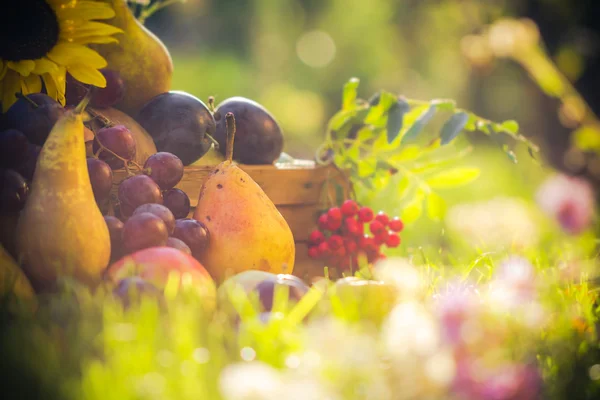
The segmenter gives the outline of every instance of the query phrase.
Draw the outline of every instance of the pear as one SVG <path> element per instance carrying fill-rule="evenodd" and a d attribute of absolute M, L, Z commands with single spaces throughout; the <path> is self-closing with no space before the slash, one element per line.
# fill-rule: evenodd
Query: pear
<path fill-rule="evenodd" d="M 126 0 L 102 0 L 111 3 L 115 12 L 115 17 L 111 20 L 107 20 L 110 24 L 124 30 L 115 36 L 119 43 L 98 44 L 93 47 L 107 60 L 108 68 L 118 72 L 125 83 L 125 91 L 124 96 L 114 107 L 130 115 L 137 115 L 138 111 L 153 97 L 170 90 L 173 67 L 172 60 L 168 51 L 164 44 L 135 18 L 128 6 Z"/>
<path fill-rule="evenodd" d="M 37 305 L 34 291 L 29 281 L 15 261 L 1 244 L 0 247 L 0 298 L 4 299 L 8 296 L 12 296 L 11 301 L 9 304 L 12 307 L 17 306 L 17 303 L 22 303 L 29 304 L 35 308 Z"/>
<path fill-rule="evenodd" d="M 216 281 L 222 281 L 234 274 L 248 270 L 259 270 L 277 274 L 282 273 L 292 274 L 295 257 L 295 243 L 290 227 L 276 207 L 256 182 L 251 177 L 232 162 L 235 127 L 235 121 L 232 113 L 226 113 L 228 135 L 226 160 L 217 165 L 204 182 L 200 192 L 194 218 L 205 225 L 209 232 L 209 243 L 204 253 L 200 254 L 200 260 Z"/>
<path fill-rule="evenodd" d="M 76 109 L 67 111 L 54 125 L 39 155 L 31 187 L 31 192 L 17 224 L 16 240 L 18 259 L 35 288 L 45 289 L 52 286 L 60 276 L 71 276 L 84 283 L 93 286 L 100 281 L 102 272 L 108 264 L 110 255 L 110 240 L 108 228 L 96 203 L 88 174 L 84 138 L 84 128 L 81 111 L 89 100 L 88 96 Z"/>

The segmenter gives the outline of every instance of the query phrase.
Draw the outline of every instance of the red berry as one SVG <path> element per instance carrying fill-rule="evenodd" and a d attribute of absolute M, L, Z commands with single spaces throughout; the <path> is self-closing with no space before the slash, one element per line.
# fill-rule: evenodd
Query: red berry
<path fill-rule="evenodd" d="M 336 256 L 340 258 L 345 256 L 346 255 L 346 251 L 344 247 L 341 247 L 337 249 L 332 253 Z"/>
<path fill-rule="evenodd" d="M 370 227 L 370 231 L 375 235 L 379 234 L 379 233 L 387 231 L 386 230 L 385 225 L 379 221 L 377 220 L 375 220 L 371 222 L 369 226 Z"/>
<path fill-rule="evenodd" d="M 374 240 L 377 245 L 381 245 L 388 242 L 387 241 L 389 236 L 388 232 L 384 230 L 383 232 L 378 232 L 380 233 L 376 234 Z"/>
<path fill-rule="evenodd" d="M 357 203 L 353 200 L 345 200 L 341 207 L 341 211 L 344 216 L 352 217 L 358 213 L 359 207 Z"/>
<path fill-rule="evenodd" d="M 390 233 L 387 238 L 386 242 L 385 242 L 387 247 L 392 248 L 398 247 L 401 241 L 399 235 L 395 233 Z"/>
<path fill-rule="evenodd" d="M 328 244 L 331 249 L 334 250 L 338 249 L 343 247 L 343 240 L 341 236 L 337 235 L 332 235 L 328 240 Z"/>
<path fill-rule="evenodd" d="M 308 249 L 308 254 L 311 259 L 318 259 L 320 256 L 320 254 L 318 246 L 313 246 Z"/>
<path fill-rule="evenodd" d="M 359 221 L 364 223 L 372 221 L 374 217 L 374 214 L 371 208 L 367 207 L 362 207 L 358 212 L 358 217 Z"/>
<path fill-rule="evenodd" d="M 341 208 L 335 207 L 331 207 L 327 213 L 327 215 L 329 220 L 340 221 L 342 220 L 342 213 L 340 209 Z"/>
<path fill-rule="evenodd" d="M 391 231 L 392 230 L 394 232 L 400 232 L 403 230 L 404 226 L 403 222 L 397 217 L 396 217 L 391 220 L 390 220 L 388 225 Z"/>
<path fill-rule="evenodd" d="M 342 224 L 342 221 L 340 220 L 333 220 L 330 218 L 328 218 L 328 230 L 333 231 L 331 232 L 336 231 L 341 228 Z"/>
<path fill-rule="evenodd" d="M 319 230 L 315 230 L 310 234 L 309 238 L 309 242 L 314 245 L 318 245 L 319 244 L 325 240 L 324 234 L 320 231 Z"/>
<path fill-rule="evenodd" d="M 352 254 L 356 251 L 358 247 L 357 243 L 353 240 L 349 239 L 346 239 L 344 242 L 344 246 L 345 246 L 347 253 Z"/>
<path fill-rule="evenodd" d="M 369 249 L 369 248 L 375 244 L 373 238 L 367 235 L 364 235 L 364 236 L 360 238 L 358 245 L 360 249 L 365 250 Z"/>
<path fill-rule="evenodd" d="M 323 242 L 318 245 L 318 249 L 319 253 L 323 256 L 327 256 L 330 255 L 331 251 L 329 246 L 327 242 Z"/>
<path fill-rule="evenodd" d="M 375 216 L 375 220 L 380 222 L 383 226 L 387 226 L 390 220 L 387 214 L 382 211 L 381 211 Z"/>
<path fill-rule="evenodd" d="M 326 212 L 325 214 L 322 214 L 318 219 L 318 227 L 323 231 L 329 230 L 328 229 L 328 220 Z"/>
<path fill-rule="evenodd" d="M 349 217 L 344 220 L 344 223 L 345 231 L 353 235 L 357 234 L 359 231 L 359 224 L 356 219 Z"/>
<path fill-rule="evenodd" d="M 377 251 L 368 251 L 367 254 L 367 259 L 369 263 L 373 263 L 377 261 L 381 258 L 381 254 Z"/>

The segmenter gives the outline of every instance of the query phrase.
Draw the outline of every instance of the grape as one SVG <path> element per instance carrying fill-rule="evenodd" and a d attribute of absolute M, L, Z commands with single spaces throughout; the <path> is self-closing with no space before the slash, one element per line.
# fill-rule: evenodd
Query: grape
<path fill-rule="evenodd" d="M 110 238 L 111 242 L 111 261 L 114 261 L 120 258 L 124 255 L 123 248 L 122 233 L 124 225 L 122 221 L 117 218 L 113 216 L 105 216 L 104 218 L 109 231 Z"/>
<path fill-rule="evenodd" d="M 16 169 L 23 177 L 29 181 L 32 181 L 35 171 L 38 157 L 42 149 L 41 146 L 30 144 L 29 145 L 26 156 L 24 160 Z"/>
<path fill-rule="evenodd" d="M 171 153 L 165 152 L 158 152 L 158 153 L 151 155 L 146 161 L 143 168 L 148 170 L 147 174 L 157 183 L 162 190 L 167 190 L 173 188 L 182 178 L 184 171 L 182 161 L 176 156 Z"/>
<path fill-rule="evenodd" d="M 19 131 L 14 129 L 10 129 L 0 133 L 0 166 L 7 168 L 12 168 L 16 167 L 26 159 L 29 144 L 25 135 Z"/>
<path fill-rule="evenodd" d="M 103 108 L 107 108 L 112 106 L 122 99 L 124 94 L 124 82 L 119 73 L 115 70 L 105 69 L 100 71 L 106 79 L 106 88 L 96 88 L 92 96 L 90 104 L 94 107 Z"/>
<path fill-rule="evenodd" d="M 271 311 L 273 305 L 273 301 L 276 288 L 281 285 L 286 286 L 288 291 L 288 297 L 289 301 L 297 302 L 309 291 L 309 287 L 300 279 L 292 275 L 282 274 L 278 274 L 275 279 L 266 279 L 258 284 L 255 289 L 259 293 L 259 298 L 265 311 Z"/>
<path fill-rule="evenodd" d="M 87 158 L 87 164 L 88 172 L 92 188 L 96 202 L 100 204 L 106 201 L 109 197 L 112 186 L 113 173 L 109 165 L 103 161 L 95 158 Z"/>
<path fill-rule="evenodd" d="M 179 189 L 174 188 L 168 190 L 164 192 L 163 196 L 164 200 L 163 204 L 170 209 L 176 219 L 181 219 L 187 217 L 190 211 L 190 202 L 189 198 L 186 193 Z"/>
<path fill-rule="evenodd" d="M 121 280 L 113 291 L 113 295 L 120 299 L 125 309 L 129 308 L 132 302 L 135 304 L 139 304 L 142 296 L 149 296 L 158 300 L 159 301 L 159 305 L 164 306 L 164 298 L 161 291 L 156 286 L 145 280 L 139 277 L 133 276 Z"/>
<path fill-rule="evenodd" d="M 122 125 L 116 125 L 114 126 L 100 129 L 96 134 L 96 140 L 94 141 L 93 150 L 95 154 L 100 148 L 99 142 L 107 149 L 111 151 L 100 151 L 99 158 L 108 163 L 112 169 L 124 168 L 124 161 L 114 156 L 111 152 L 128 161 L 134 158 L 136 151 L 136 143 L 134 138 L 129 129 Z"/>
<path fill-rule="evenodd" d="M 172 213 L 168 208 L 163 205 L 154 203 L 149 203 L 141 205 L 135 209 L 132 215 L 141 214 L 139 213 L 148 212 L 153 214 L 162 219 L 166 226 L 169 234 L 172 234 L 175 227 L 175 219 Z"/>
<path fill-rule="evenodd" d="M 187 254 L 192 255 L 191 249 L 181 240 L 177 238 L 173 237 L 169 237 L 167 241 L 166 246 L 175 248 Z"/>
<path fill-rule="evenodd" d="M 118 195 L 120 206 L 121 216 L 127 218 L 132 214 L 134 210 L 143 204 L 152 203 L 162 204 L 162 194 L 160 193 L 160 189 L 156 183 L 146 175 L 135 175 L 124 180 L 119 186 L 119 191 Z"/>
<path fill-rule="evenodd" d="M 207 228 L 201 223 L 191 218 L 177 219 L 175 225 L 175 229 L 172 236 L 181 240 L 190 248 L 194 257 L 198 259 L 208 246 L 210 237 Z"/>
<path fill-rule="evenodd" d="M 17 211 L 23 208 L 29 193 L 29 188 L 25 179 L 16 171 L 8 169 L 0 169 L 0 210 L 5 211 Z"/>
<path fill-rule="evenodd" d="M 122 233 L 122 238 L 125 249 L 130 253 L 146 248 L 157 246 L 165 246 L 168 238 L 168 233 L 167 228 L 162 219 L 153 214 L 145 212 L 131 216 L 124 225 Z"/>
<path fill-rule="evenodd" d="M 163 202 L 162 195 L 158 186 L 152 179 L 145 175 L 138 175 L 127 178 L 121 183 L 118 190 L 118 197 L 120 204 L 120 208 L 121 216 L 126 218 L 130 216 L 136 208 L 143 204 L 152 203 L 162 204 Z"/>

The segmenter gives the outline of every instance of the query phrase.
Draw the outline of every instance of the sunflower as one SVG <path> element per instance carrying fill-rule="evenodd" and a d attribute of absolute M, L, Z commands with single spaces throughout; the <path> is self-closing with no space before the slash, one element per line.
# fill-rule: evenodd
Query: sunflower
<path fill-rule="evenodd" d="M 4 113 L 16 100 L 16 93 L 20 92 L 24 94 L 41 92 L 43 87 L 48 95 L 65 105 L 65 85 L 67 72 L 80 82 L 100 87 L 106 87 L 106 81 L 99 69 L 107 66 L 106 59 L 86 45 L 94 43 L 100 44 L 118 42 L 112 35 L 123 31 L 119 28 L 95 20 L 111 19 L 115 14 L 111 4 L 92 0 L 17 0 L 4 3 L 0 8 L 0 100 Z"/>

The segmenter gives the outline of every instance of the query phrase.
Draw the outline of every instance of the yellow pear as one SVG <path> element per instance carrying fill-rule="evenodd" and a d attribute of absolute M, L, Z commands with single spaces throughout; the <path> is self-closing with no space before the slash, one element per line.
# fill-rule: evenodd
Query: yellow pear
<path fill-rule="evenodd" d="M 39 155 L 29 197 L 18 221 L 16 239 L 18 258 L 26 274 L 36 288 L 44 288 L 53 284 L 59 276 L 68 275 L 90 285 L 94 285 L 101 280 L 101 274 L 109 262 L 110 252 L 110 239 L 108 229 L 103 217 L 95 201 L 88 173 L 84 140 L 84 128 L 81 111 L 87 102 L 87 97 L 76 109 L 67 111 L 54 125 Z"/>
<path fill-rule="evenodd" d="M 36 299 L 34 291 L 29 281 L 21 269 L 7 251 L 0 244 L 0 297 L 5 299 L 5 296 L 14 296 L 14 299 L 18 301 L 9 303 L 12 306 L 18 304 L 16 302 L 27 303 L 36 308 Z"/>
<path fill-rule="evenodd" d="M 259 270 L 274 273 L 292 273 L 295 259 L 295 243 L 290 227 L 272 202 L 256 182 L 251 177 L 232 162 L 233 144 L 235 132 L 235 121 L 232 113 L 227 113 L 226 118 L 228 135 L 226 160 L 216 166 L 205 181 L 201 189 L 197 206 L 193 217 L 206 226 L 210 237 L 208 247 L 199 259 L 216 281 L 221 281 L 234 274 L 248 270 Z"/>
<path fill-rule="evenodd" d="M 110 24 L 123 30 L 123 33 L 115 35 L 118 43 L 99 44 L 93 47 L 106 59 L 108 64 L 107 68 L 118 71 L 125 84 L 124 97 L 114 107 L 134 117 L 140 109 L 151 99 L 157 95 L 170 90 L 173 67 L 172 60 L 167 49 L 161 41 L 135 18 L 128 6 L 126 0 L 102 0 L 111 3 L 115 12 L 115 17 L 111 20 L 107 20 Z"/>

